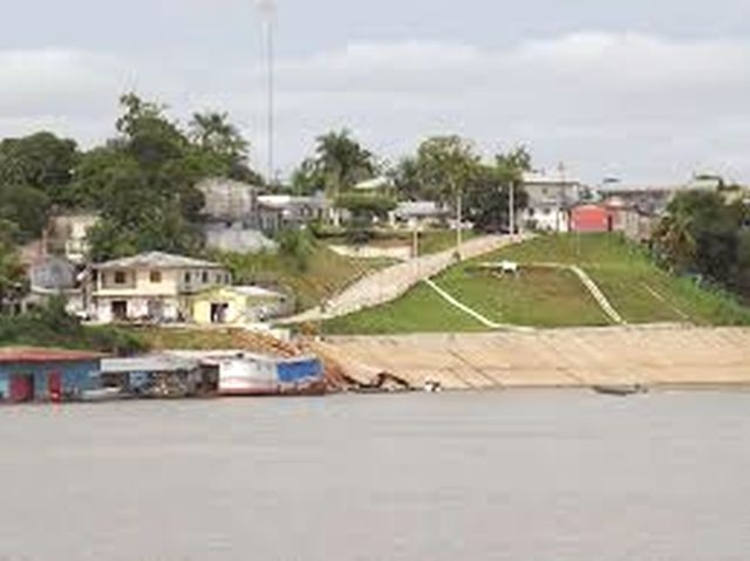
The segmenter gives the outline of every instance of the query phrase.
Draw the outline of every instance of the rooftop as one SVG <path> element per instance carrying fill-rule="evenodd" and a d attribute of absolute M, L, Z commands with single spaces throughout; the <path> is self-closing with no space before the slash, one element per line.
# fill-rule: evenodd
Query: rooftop
<path fill-rule="evenodd" d="M 199 364 L 198 360 L 192 358 L 167 355 L 147 355 L 143 356 L 130 358 L 108 358 L 102 360 L 101 369 L 102 372 L 111 374 L 120 373 L 143 372 L 147 373 L 158 372 L 171 372 L 190 371 L 198 368 Z"/>
<path fill-rule="evenodd" d="M 151 268 L 160 269 L 204 268 L 218 269 L 223 268 L 220 264 L 178 255 L 155 251 L 96 264 L 92 267 L 99 270 L 116 269 Z"/>
<path fill-rule="evenodd" d="M 57 362 L 72 362 L 98 360 L 106 355 L 93 352 L 46 348 L 29 347 L 4 347 L 0 349 L 0 364 L 17 363 L 34 363 Z"/>
<path fill-rule="evenodd" d="M 553 173 L 548 173 L 544 171 L 532 171 L 523 174 L 523 183 L 527 185 L 529 184 L 540 185 L 576 185 L 580 184 L 580 181 L 574 177 L 563 172 L 557 171 Z"/>

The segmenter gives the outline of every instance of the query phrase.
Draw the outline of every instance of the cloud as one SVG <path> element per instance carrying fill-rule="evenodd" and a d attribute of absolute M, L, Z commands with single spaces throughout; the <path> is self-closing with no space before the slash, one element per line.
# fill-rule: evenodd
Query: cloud
<path fill-rule="evenodd" d="M 633 33 L 582 32 L 540 40 L 528 40 L 502 50 L 488 50 L 471 44 L 432 41 L 358 42 L 340 49 L 276 62 L 279 165 L 287 171 L 312 149 L 315 136 L 329 129 L 348 127 L 373 149 L 393 159 L 413 149 L 427 135 L 454 132 L 475 138 L 487 154 L 520 143 L 528 144 L 539 164 L 551 167 L 562 161 L 592 182 L 614 171 L 635 180 L 680 180 L 693 171 L 711 168 L 750 182 L 750 153 L 745 148 L 750 129 L 746 101 L 750 96 L 750 41 L 739 39 L 679 40 Z M 261 62 L 199 65 L 183 60 L 155 61 L 76 51 L 48 50 L 21 52 L 0 52 L 0 125 L 6 130 L 26 130 L 34 124 L 64 122 L 69 130 L 100 140 L 111 134 L 118 94 L 132 88 L 173 105 L 175 115 L 185 118 L 192 111 L 207 108 L 227 110 L 246 131 L 256 148 L 256 160 L 262 161 L 265 150 L 265 78 Z"/>

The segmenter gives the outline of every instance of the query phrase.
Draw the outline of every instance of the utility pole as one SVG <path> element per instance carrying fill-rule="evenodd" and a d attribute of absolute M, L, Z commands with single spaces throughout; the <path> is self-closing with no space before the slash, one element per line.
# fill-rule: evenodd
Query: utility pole
<path fill-rule="evenodd" d="M 456 234 L 457 232 L 456 241 L 456 252 L 458 260 L 461 261 L 462 238 L 463 208 L 462 193 L 456 186 L 455 179 L 452 179 L 454 189 L 456 193 L 457 201 L 457 219 Z"/>
<path fill-rule="evenodd" d="M 256 5 L 262 19 L 264 41 L 266 53 L 267 75 L 267 144 L 268 142 L 267 180 L 269 184 L 273 184 L 274 180 L 274 62 L 274 48 L 273 25 L 276 8 L 276 0 L 256 0 Z"/>
<path fill-rule="evenodd" d="M 515 231 L 515 186 L 513 181 L 511 180 L 509 187 L 509 233 L 512 241 L 514 239 Z"/>

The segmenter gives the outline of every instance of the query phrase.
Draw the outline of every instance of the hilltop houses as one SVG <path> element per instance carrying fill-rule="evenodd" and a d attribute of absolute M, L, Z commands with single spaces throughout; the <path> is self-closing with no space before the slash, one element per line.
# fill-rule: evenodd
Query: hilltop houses
<path fill-rule="evenodd" d="M 239 326 L 260 323 L 290 310 L 293 301 L 282 293 L 255 286 L 233 286 L 231 275 L 222 265 L 213 262 L 160 252 L 150 252 L 129 257 L 91 265 L 89 297 L 89 313 L 93 320 L 100 323 L 125 322 L 182 323 L 200 326 L 221 325 Z"/>

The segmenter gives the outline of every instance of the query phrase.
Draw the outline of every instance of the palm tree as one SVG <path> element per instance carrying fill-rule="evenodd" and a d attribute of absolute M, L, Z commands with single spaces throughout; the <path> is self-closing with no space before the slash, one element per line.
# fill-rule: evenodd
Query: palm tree
<path fill-rule="evenodd" d="M 228 113 L 206 112 L 194 114 L 189 126 L 191 139 L 204 149 L 213 151 L 218 154 L 235 158 L 242 158 L 247 154 L 248 144 L 242 137 L 237 128 L 229 122 Z"/>
<path fill-rule="evenodd" d="M 672 212 L 662 220 L 655 234 L 655 238 L 673 268 L 679 271 L 686 271 L 694 261 L 697 250 L 697 244 L 692 231 L 692 216 L 683 212 Z"/>
<path fill-rule="evenodd" d="M 340 193 L 349 189 L 358 182 L 373 176 L 375 172 L 375 166 L 372 154 L 351 138 L 348 130 L 344 129 L 340 132 L 330 132 L 317 138 L 315 161 L 317 170 L 324 177 L 329 196 L 338 197 Z"/>

